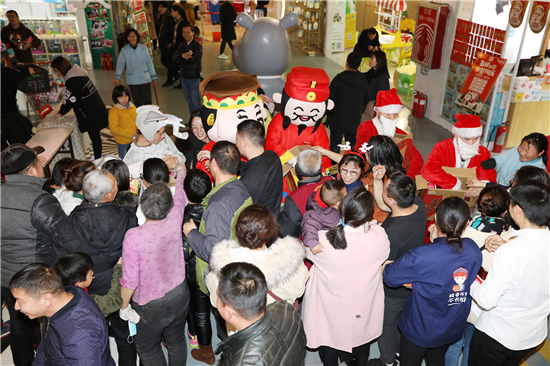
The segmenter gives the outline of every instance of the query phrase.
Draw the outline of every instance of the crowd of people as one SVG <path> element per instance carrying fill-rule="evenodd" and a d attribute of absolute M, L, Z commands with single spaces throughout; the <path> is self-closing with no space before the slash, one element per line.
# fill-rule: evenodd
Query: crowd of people
<path fill-rule="evenodd" d="M 462 365 L 516 365 L 546 338 L 550 301 L 550 176 L 548 172 L 548 137 L 534 131 L 523 138 L 520 145 L 493 159 L 481 142 L 482 124 L 476 115 L 459 115 L 451 138 L 436 143 L 426 161 L 410 141 L 408 154 L 395 142 L 396 134 L 407 135 L 397 125 L 402 106 L 395 89 L 390 90 L 386 57 L 370 30 L 361 36 L 368 46 L 348 55 L 345 71 L 333 79 L 322 103 L 330 112 L 324 127 L 319 119 L 315 127 L 331 131 L 330 145 L 303 147 L 289 162 L 295 187 L 286 192 L 281 154 L 266 147 L 266 110 L 236 121 L 234 133 L 219 123 L 224 113 L 201 105 L 201 43 L 193 37 L 192 9 L 158 3 L 163 20 L 158 35 L 162 61 L 168 72 L 167 87 L 179 77 L 190 110 L 189 137 L 184 143 L 165 134 L 166 125 L 180 126 L 180 120 L 151 105 L 151 85 L 157 80 L 154 68 L 136 30 L 126 32 L 128 43 L 122 50 L 112 95 L 113 107 L 107 110 L 87 73 L 60 56 L 51 63 L 56 73 L 66 81 L 67 93 L 59 114 L 75 109 L 80 129 L 90 134 L 94 152 L 93 162 L 64 158 L 56 162 L 47 181 L 39 158 L 45 149 L 12 141 L 2 152 L 1 291 L 10 315 L 12 353 L 15 365 L 115 364 L 109 350 L 109 328 L 118 348 L 118 365 L 136 366 L 138 354 L 142 365 L 186 365 L 188 344 L 194 360 L 213 366 L 219 353 L 225 365 L 303 365 L 307 349 L 317 350 L 324 365 L 417 366 L 422 364 L 457 366 L 462 354 Z M 462 197 L 452 196 L 439 201 L 432 217 L 416 187 L 415 177 L 422 176 L 432 189 L 466 190 Z M 118 156 L 103 155 L 99 130 L 109 125 L 118 147 Z M 465 182 L 449 173 L 445 167 L 474 169 L 476 177 Z M 299 92 L 284 88 L 282 107 L 299 107 Z M 364 53 L 370 55 L 370 71 L 364 75 L 358 71 Z M 377 340 L 381 357 L 369 360 L 370 345 Z M 219 346 L 213 349 L 212 312 Z M 119 83 L 125 70 L 128 86 Z M 288 75 L 298 85 L 301 75 Z M 335 165 L 334 171 L 323 166 L 328 162 Z"/>

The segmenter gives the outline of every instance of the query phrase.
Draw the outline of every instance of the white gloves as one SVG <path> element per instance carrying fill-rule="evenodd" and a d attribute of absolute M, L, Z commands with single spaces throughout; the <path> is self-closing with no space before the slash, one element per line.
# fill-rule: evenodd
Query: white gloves
<path fill-rule="evenodd" d="M 136 324 L 140 321 L 140 317 L 138 313 L 134 310 L 132 308 L 130 304 L 129 304 L 127 308 L 119 310 L 119 314 L 121 319 L 123 320 L 132 322 Z"/>

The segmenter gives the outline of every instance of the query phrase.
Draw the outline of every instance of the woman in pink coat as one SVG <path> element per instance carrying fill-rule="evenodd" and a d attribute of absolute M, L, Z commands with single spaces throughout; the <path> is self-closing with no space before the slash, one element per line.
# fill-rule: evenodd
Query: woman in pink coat
<path fill-rule="evenodd" d="M 303 322 L 307 337 L 307 348 L 319 348 L 319 354 L 325 366 L 339 365 L 338 359 L 349 364 L 354 356 L 357 360 L 357 365 L 366 365 L 369 354 L 369 342 L 380 336 L 382 332 L 384 307 L 384 294 L 381 273 L 381 267 L 388 257 L 390 250 L 389 240 L 383 228 L 379 226 L 372 220 L 374 209 L 374 200 L 372 194 L 363 187 L 357 187 L 350 192 L 342 199 L 340 207 L 341 219 L 339 225 L 329 231 L 319 231 L 319 239 L 324 248 L 322 253 L 315 255 L 307 251 L 307 258 L 314 262 L 306 289 L 304 301 Z"/>

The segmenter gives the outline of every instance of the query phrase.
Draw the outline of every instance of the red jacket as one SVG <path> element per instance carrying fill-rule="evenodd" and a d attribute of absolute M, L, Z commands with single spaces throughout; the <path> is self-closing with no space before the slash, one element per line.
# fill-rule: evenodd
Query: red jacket
<path fill-rule="evenodd" d="M 302 133 L 298 136 L 298 126 L 291 124 L 289 126 L 285 131 L 283 128 L 283 117 L 282 113 L 278 113 L 273 119 L 269 125 L 265 142 L 265 149 L 275 151 L 280 157 L 287 151 L 299 145 L 303 145 L 320 146 L 328 150 L 330 149 L 328 136 L 323 125 L 319 126 L 317 130 L 312 133 L 314 127 L 309 127 L 302 131 Z M 323 171 L 333 165 L 329 158 L 323 156 L 322 165 Z"/>
<path fill-rule="evenodd" d="M 357 130 L 356 144 L 355 148 L 356 152 L 364 143 L 369 141 L 372 136 L 379 135 L 379 133 L 372 120 L 361 123 Z M 415 179 L 415 176 L 421 174 L 421 171 L 424 164 L 424 160 L 422 156 L 413 144 L 413 157 L 407 170 L 406 167 L 407 175 L 414 179 Z M 396 133 L 399 134 L 407 135 L 407 133 L 396 127 Z M 404 161 L 404 167 L 409 163 Z"/>
<path fill-rule="evenodd" d="M 434 147 L 429 155 L 425 165 L 422 169 L 422 176 L 428 181 L 444 189 L 451 189 L 457 184 L 457 178 L 445 172 L 441 167 L 456 167 L 456 157 L 455 148 L 453 142 L 453 137 L 439 142 Z M 492 182 L 496 182 L 496 172 L 494 169 L 486 170 L 481 167 L 481 162 L 491 157 L 489 150 L 481 145 L 479 149 L 480 154 L 472 158 L 467 167 L 476 169 L 477 180 L 484 180 Z"/>

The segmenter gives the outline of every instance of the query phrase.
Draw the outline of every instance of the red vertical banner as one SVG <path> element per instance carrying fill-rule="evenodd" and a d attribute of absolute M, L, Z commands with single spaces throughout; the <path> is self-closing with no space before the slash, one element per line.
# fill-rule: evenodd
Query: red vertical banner
<path fill-rule="evenodd" d="M 429 7 L 419 6 L 418 19 L 415 31 L 415 38 L 413 48 L 413 58 L 420 63 L 427 65 L 429 65 L 432 54 L 435 35 L 436 15 L 437 11 Z"/>
<path fill-rule="evenodd" d="M 529 18 L 529 25 L 533 33 L 540 33 L 545 27 L 547 20 L 548 13 L 550 5 L 550 3 L 543 1 L 535 1 L 532 8 Z"/>

